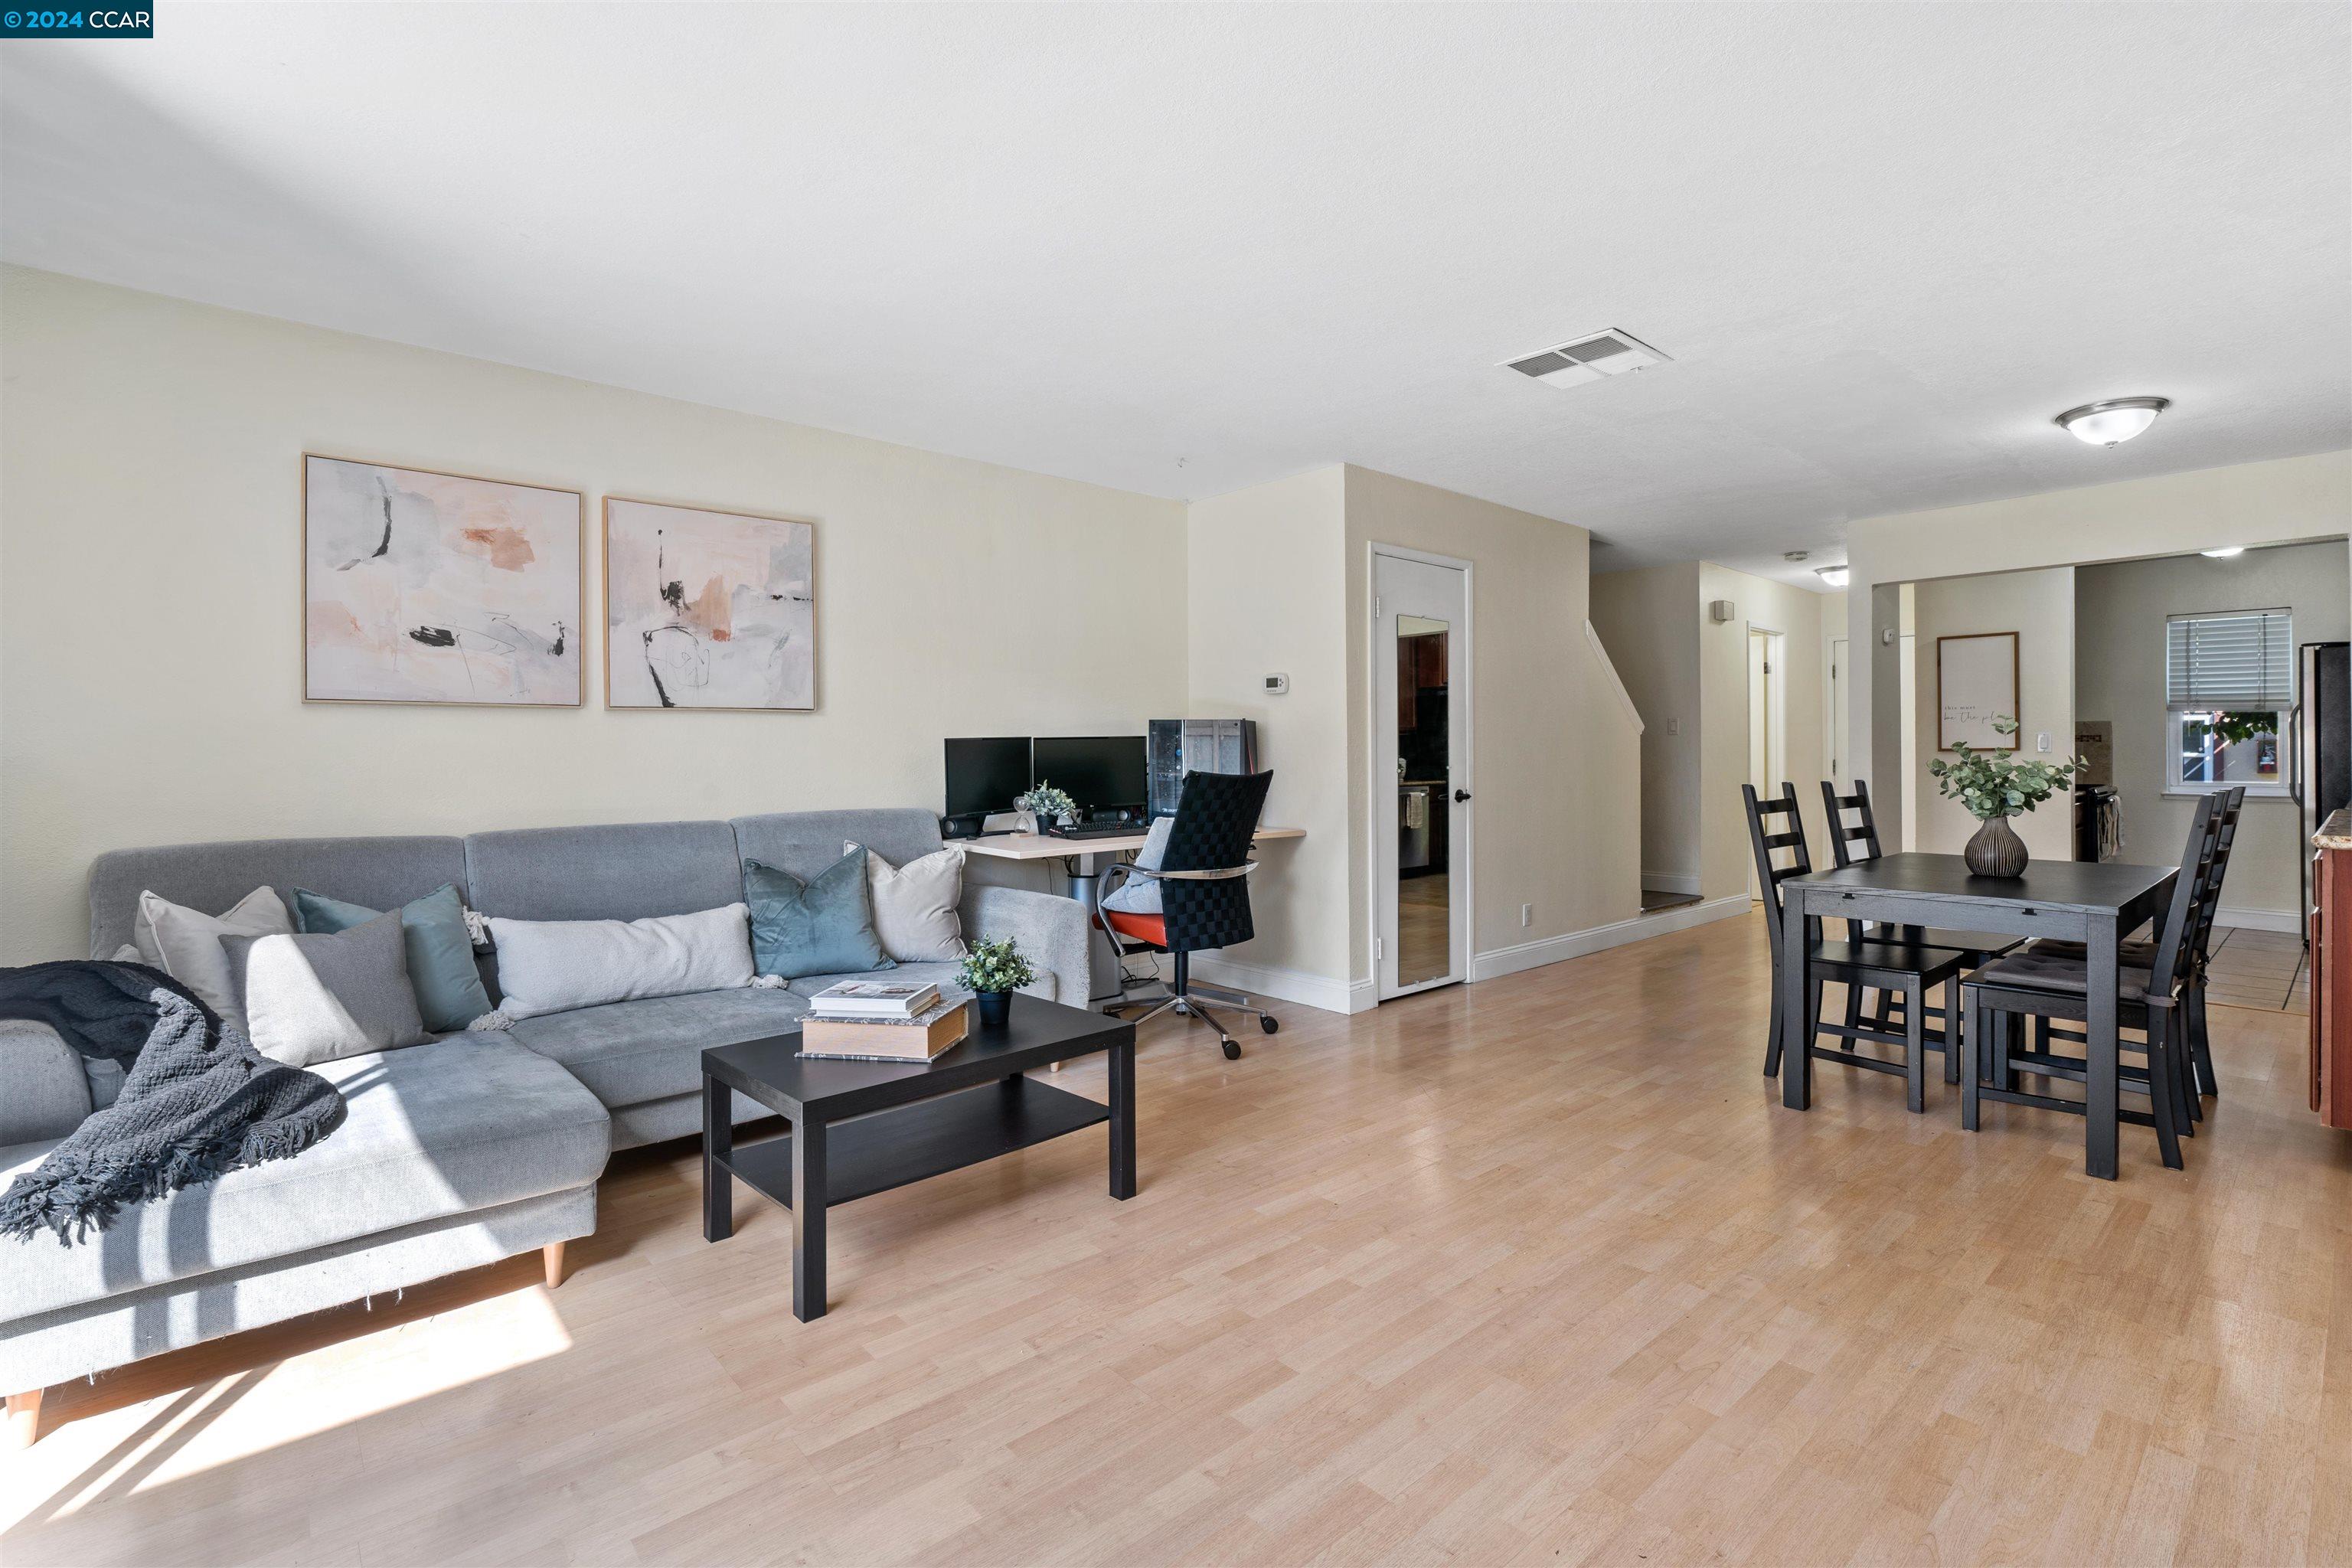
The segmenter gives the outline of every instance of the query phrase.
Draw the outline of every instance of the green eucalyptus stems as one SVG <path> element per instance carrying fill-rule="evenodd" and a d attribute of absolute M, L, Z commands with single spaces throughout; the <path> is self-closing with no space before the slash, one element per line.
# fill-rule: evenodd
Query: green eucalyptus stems
<path fill-rule="evenodd" d="M 2054 795 L 2088 765 L 2079 757 L 2063 763 L 2010 761 L 2001 753 L 1978 752 L 1964 743 L 1954 746 L 1957 761 L 1932 760 L 1928 770 L 1942 795 L 1957 800 L 1978 819 L 1990 821 L 2030 811 Z M 2014 734 L 2020 726 L 2014 718 L 1996 717 L 1991 723 L 1997 734 Z"/>

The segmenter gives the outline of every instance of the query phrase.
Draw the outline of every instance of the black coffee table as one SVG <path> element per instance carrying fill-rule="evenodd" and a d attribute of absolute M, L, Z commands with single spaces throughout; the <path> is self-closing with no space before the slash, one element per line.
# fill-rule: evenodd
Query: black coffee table
<path fill-rule="evenodd" d="M 791 1209 L 793 1219 L 793 1310 L 803 1322 L 825 1311 L 825 1212 L 828 1207 L 943 1173 L 1106 1121 L 1109 1122 L 1109 1194 L 1122 1201 L 1135 1194 L 1133 1026 L 1093 1013 L 1016 994 L 1005 1026 L 992 1030 L 973 1022 L 967 1038 L 926 1065 L 802 1058 L 799 1032 L 703 1051 L 705 1239 L 721 1241 L 732 1233 L 732 1178 Z M 1022 1077 L 1025 1071 L 1100 1050 L 1109 1053 L 1108 1105 Z M 738 1091 L 790 1119 L 791 1134 L 735 1147 L 729 1091 Z"/>

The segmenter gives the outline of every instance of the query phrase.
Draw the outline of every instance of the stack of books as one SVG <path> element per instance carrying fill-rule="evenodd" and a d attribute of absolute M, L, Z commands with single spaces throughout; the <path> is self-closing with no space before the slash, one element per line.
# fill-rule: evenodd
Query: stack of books
<path fill-rule="evenodd" d="M 864 980 L 840 983 L 814 995 L 801 1030 L 803 1057 L 927 1063 L 959 1042 L 967 1032 L 965 1004 L 944 1000 L 936 985 L 925 983 Z"/>

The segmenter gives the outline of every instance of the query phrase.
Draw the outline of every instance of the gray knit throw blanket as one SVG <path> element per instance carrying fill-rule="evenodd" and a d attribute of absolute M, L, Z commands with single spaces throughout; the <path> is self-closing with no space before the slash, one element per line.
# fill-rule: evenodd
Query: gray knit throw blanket
<path fill-rule="evenodd" d="M 341 1126 L 347 1110 L 340 1092 L 323 1078 L 265 1058 L 235 1029 L 171 976 L 142 964 L 78 960 L 0 970 L 0 1016 L 47 1023 L 83 1056 L 130 1062 L 117 1102 L 90 1115 L 33 1170 L 17 1177 L 0 1196 L 0 1233 L 27 1240 L 46 1229 L 69 1247 L 110 1226 L 122 1209 L 247 1166 L 298 1155 Z"/>

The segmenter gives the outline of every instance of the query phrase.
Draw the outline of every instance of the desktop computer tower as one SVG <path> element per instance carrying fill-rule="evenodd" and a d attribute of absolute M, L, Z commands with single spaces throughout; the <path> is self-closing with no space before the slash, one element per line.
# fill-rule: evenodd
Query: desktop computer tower
<path fill-rule="evenodd" d="M 1185 773 L 1249 773 L 1259 771 L 1255 721 L 1247 720 L 1189 719 L 1150 721 L 1148 727 L 1149 814 L 1155 818 L 1175 813 Z"/>

